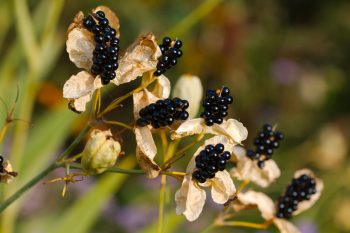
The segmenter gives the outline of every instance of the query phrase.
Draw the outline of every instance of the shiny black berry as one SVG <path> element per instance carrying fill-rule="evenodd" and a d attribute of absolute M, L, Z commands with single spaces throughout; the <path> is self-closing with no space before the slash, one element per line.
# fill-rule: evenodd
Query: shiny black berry
<path fill-rule="evenodd" d="M 202 112 L 201 117 L 205 119 L 205 122 L 207 126 L 211 126 L 215 123 L 218 124 L 222 124 L 223 122 L 223 118 L 227 116 L 228 114 L 228 104 L 231 104 L 233 99 L 230 95 L 230 91 L 228 87 L 223 87 L 222 89 L 214 90 L 207 90 L 205 99 L 203 100 L 202 105 L 204 107 L 204 111 Z"/>
<path fill-rule="evenodd" d="M 247 155 L 250 159 L 258 161 L 257 162 L 257 164 L 259 168 L 264 168 L 265 164 L 265 161 L 269 160 L 272 156 L 275 149 L 279 147 L 279 143 L 283 138 L 283 134 L 280 132 L 274 131 L 273 127 L 269 124 L 264 124 L 262 128 L 263 130 L 259 132 L 258 132 L 257 136 L 254 140 L 255 150 L 247 150 Z"/>
<path fill-rule="evenodd" d="M 293 178 L 292 182 L 287 187 L 283 195 L 280 196 L 276 205 L 276 217 L 280 218 L 284 218 L 288 219 L 292 217 L 294 211 L 296 211 L 300 202 L 308 200 L 316 193 L 316 180 L 313 178 L 305 174 L 304 174 L 296 178 Z"/>
<path fill-rule="evenodd" d="M 105 18 L 105 15 L 103 11 L 98 11 L 95 13 L 98 19 L 102 19 Z"/>
<path fill-rule="evenodd" d="M 158 58 L 158 62 L 156 71 L 154 73 L 155 76 L 159 76 L 164 73 L 165 73 L 167 69 L 169 69 L 177 64 L 177 59 L 182 56 L 182 52 L 180 48 L 182 46 L 182 42 L 183 41 L 179 40 L 172 41 L 170 37 L 164 37 L 161 45 L 159 45 L 160 50 L 163 54 Z"/>
<path fill-rule="evenodd" d="M 100 74 L 101 78 L 102 84 L 105 85 L 115 78 L 116 75 L 114 71 L 118 69 L 118 63 L 119 41 L 116 37 L 116 30 L 109 25 L 109 22 L 105 15 L 104 11 L 97 11 L 97 12 L 87 16 L 84 18 L 83 23 L 84 27 L 86 28 L 94 34 L 95 46 L 93 53 L 93 64 L 91 68 L 91 73 L 96 76 Z"/>
<path fill-rule="evenodd" d="M 219 144 L 213 145 L 208 145 L 202 150 L 200 152 L 195 158 L 196 165 L 196 169 L 192 174 L 192 178 L 200 183 L 204 182 L 208 179 L 214 178 L 216 173 L 219 171 L 223 171 L 225 169 L 227 161 L 229 160 L 231 155 L 229 151 L 224 151 L 224 145 L 220 143 Z"/>
<path fill-rule="evenodd" d="M 175 121 L 182 121 L 188 119 L 189 115 L 186 110 L 188 107 L 188 101 L 176 97 L 172 99 L 168 98 L 163 100 L 159 100 L 155 103 L 153 103 L 141 109 L 139 113 L 140 118 L 137 120 L 136 124 L 142 127 L 151 124 L 155 128 L 163 127 L 172 125 Z M 148 123 L 145 125 L 146 120 Z"/>
<path fill-rule="evenodd" d="M 94 25 L 96 24 L 92 16 L 89 15 L 87 16 L 83 19 L 83 23 L 84 27 L 88 29 L 89 30 L 91 30 Z"/>

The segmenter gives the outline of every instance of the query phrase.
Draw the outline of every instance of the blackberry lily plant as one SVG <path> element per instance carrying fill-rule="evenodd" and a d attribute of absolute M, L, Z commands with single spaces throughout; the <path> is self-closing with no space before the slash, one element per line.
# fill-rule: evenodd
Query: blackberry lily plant
<path fill-rule="evenodd" d="M 57 168 L 65 168 L 66 176 L 47 181 L 51 183 L 64 181 L 63 196 L 68 192 L 68 185 L 81 180 L 76 177 L 87 177 L 109 172 L 128 174 L 140 174 L 149 179 L 161 177 L 158 224 L 157 232 L 163 232 L 165 196 L 168 176 L 177 180 L 178 190 L 173 194 L 176 206 L 175 213 L 184 215 L 187 220 L 194 221 L 199 218 L 204 208 L 207 188 L 215 203 L 222 206 L 217 218 L 204 231 L 210 231 L 213 227 L 227 226 L 259 228 L 266 228 L 273 223 L 284 233 L 299 232 L 294 225 L 286 220 L 310 207 L 319 197 L 323 188 L 323 183 L 312 171 L 305 169 L 296 172 L 292 182 L 275 203 L 263 193 L 245 188 L 251 181 L 265 188 L 275 181 L 281 173 L 277 165 L 272 159 L 272 155 L 279 145 L 284 136 L 270 125 L 265 124 L 254 140 L 255 150 L 246 150 L 242 143 L 248 137 L 248 132 L 241 122 L 229 117 L 230 108 L 233 104 L 233 98 L 229 87 L 222 85 L 215 89 L 208 89 L 201 101 L 203 91 L 200 79 L 196 76 L 187 73 L 178 80 L 171 98 L 171 84 L 165 75 L 168 69 L 174 68 L 183 54 L 182 49 L 185 43 L 177 38 L 164 37 L 160 41 L 151 33 L 139 36 L 133 44 L 123 50 L 120 46 L 119 20 L 114 12 L 106 6 L 100 6 L 85 15 L 79 11 L 68 28 L 66 46 L 69 58 L 81 71 L 69 78 L 63 86 L 63 97 L 67 99 L 69 109 L 79 113 L 87 112 L 87 104 L 92 100 L 89 120 L 79 135 L 55 162 L 41 172 L 0 205 L 1 212 L 48 174 Z M 140 166 L 139 170 L 123 169 L 118 167 L 119 156 L 124 152 L 121 139 L 125 130 L 131 131 L 135 136 L 135 158 Z M 110 84 L 116 88 L 120 85 L 134 81 L 141 78 L 140 86 L 104 105 L 100 89 Z M 252 206 L 258 208 L 265 222 L 261 224 L 231 220 L 234 214 Z M 121 122 L 117 116 L 105 115 L 113 110 L 122 111 L 121 105 L 127 99 L 132 97 L 134 122 Z M 0 182 L 9 184 L 18 174 L 13 171 L 10 161 L 0 155 Z M 84 149 L 79 154 L 71 154 L 77 145 L 82 143 L 85 136 L 89 136 Z M 173 167 L 180 159 L 188 162 L 187 168 Z M 192 141 L 181 148 L 179 142 L 186 137 L 193 137 Z M 157 148 L 154 138 L 155 134 L 161 138 L 161 149 Z M 113 125 L 121 128 L 117 136 L 110 129 Z M 7 129 L 7 123 L 1 130 L 1 141 Z M 188 151 L 195 148 L 196 152 L 188 158 Z M 201 106 L 203 110 L 200 117 L 196 117 Z M 238 180 L 241 184 L 236 188 Z"/>

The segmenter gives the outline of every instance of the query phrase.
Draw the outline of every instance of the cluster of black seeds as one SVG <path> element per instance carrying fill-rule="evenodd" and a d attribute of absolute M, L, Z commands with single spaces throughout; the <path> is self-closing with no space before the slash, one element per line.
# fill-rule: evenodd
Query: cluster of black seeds
<path fill-rule="evenodd" d="M 316 180 L 305 174 L 293 179 L 291 184 L 287 188 L 285 194 L 279 198 L 277 205 L 277 209 L 276 216 L 279 218 L 287 218 L 287 219 L 292 217 L 293 212 L 297 210 L 299 202 L 305 201 L 306 200 L 310 200 L 311 196 L 316 193 Z"/>
<path fill-rule="evenodd" d="M 206 179 L 210 179 L 215 177 L 215 173 L 219 171 L 223 171 L 225 169 L 227 160 L 229 160 L 231 156 L 230 152 L 226 151 L 224 151 L 224 145 L 220 143 L 214 146 L 212 145 L 207 145 L 204 150 L 203 150 L 195 157 L 196 167 L 197 170 L 192 173 L 192 178 L 196 180 L 201 183 L 205 183 Z"/>
<path fill-rule="evenodd" d="M 227 116 L 228 114 L 228 105 L 233 103 L 233 99 L 231 95 L 230 97 L 230 91 L 228 87 L 224 87 L 221 89 L 217 89 L 216 91 L 212 90 L 211 89 L 207 90 L 206 97 L 203 102 L 202 105 L 204 107 L 204 111 L 201 115 L 201 117 L 205 119 L 205 122 L 207 126 L 211 126 L 215 123 L 220 124 L 223 122 L 223 118 Z"/>
<path fill-rule="evenodd" d="M 93 64 L 91 68 L 91 73 L 95 75 L 101 75 L 102 84 L 106 85 L 115 78 L 115 71 L 118 67 L 118 58 L 119 44 L 119 40 L 116 36 L 116 30 L 110 26 L 109 27 L 109 22 L 105 15 L 103 11 L 97 11 L 97 12 L 87 16 L 83 19 L 83 23 L 86 28 L 94 34 L 94 39 L 96 44 L 93 53 Z"/>
<path fill-rule="evenodd" d="M 157 128 L 167 126 L 172 124 L 177 120 L 186 120 L 189 115 L 186 110 L 189 106 L 188 100 L 183 100 L 176 97 L 172 99 L 168 98 L 163 100 L 159 100 L 155 103 L 153 103 L 141 109 L 139 113 L 140 118 L 137 120 L 136 124 L 142 127 L 151 124 L 153 128 Z"/>
<path fill-rule="evenodd" d="M 254 140 L 255 147 L 256 145 L 255 151 L 251 150 L 247 150 L 247 155 L 250 159 L 255 160 L 257 160 L 257 165 L 261 168 L 263 168 L 265 164 L 264 162 L 267 160 L 271 159 L 271 157 L 275 149 L 279 147 L 280 142 L 283 138 L 284 137 L 282 133 L 277 131 L 274 131 L 272 126 L 268 124 L 264 124 L 263 126 L 263 130 L 259 132 L 257 136 Z"/>
<path fill-rule="evenodd" d="M 159 45 L 162 55 L 159 57 L 157 65 L 157 69 L 154 73 L 155 76 L 159 76 L 164 73 L 168 69 L 177 64 L 177 58 L 181 57 L 182 55 L 182 50 L 180 49 L 182 46 L 182 41 L 177 39 L 173 41 L 168 37 L 164 37 L 161 45 Z"/>

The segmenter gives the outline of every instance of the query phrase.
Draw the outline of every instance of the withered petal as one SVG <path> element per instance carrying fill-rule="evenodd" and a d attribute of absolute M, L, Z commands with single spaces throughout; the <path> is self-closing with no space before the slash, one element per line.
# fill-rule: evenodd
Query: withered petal
<path fill-rule="evenodd" d="M 87 94 L 87 95 L 80 97 L 76 99 L 69 99 L 69 100 L 68 108 L 77 113 L 81 113 L 85 111 L 86 109 L 86 105 L 91 99 L 92 94 Z"/>
<path fill-rule="evenodd" d="M 209 127 L 210 126 L 205 125 L 205 122 L 203 118 L 194 118 L 196 119 L 191 119 L 184 122 L 180 125 L 176 131 L 172 133 L 171 138 L 172 140 L 196 134 L 206 134 L 221 135 L 225 136 L 230 140 L 232 144 L 239 144 L 246 139 L 248 134 L 247 130 L 242 123 L 234 119 L 230 119 L 225 121 L 221 124 L 215 124 Z"/>
<path fill-rule="evenodd" d="M 205 191 L 197 187 L 195 183 L 191 180 L 191 176 L 187 175 L 184 179 L 181 188 L 177 191 L 175 195 L 176 207 L 176 212 L 178 215 L 182 214 L 186 217 L 188 221 L 193 221 L 197 219 L 200 215 L 203 209 L 205 203 L 206 197 L 206 195 Z"/>
<path fill-rule="evenodd" d="M 88 71 L 91 69 L 92 63 L 93 53 L 95 46 L 93 35 L 93 34 L 86 29 L 81 27 L 76 27 L 69 31 L 68 36 L 66 43 L 66 51 L 68 52 L 70 60 L 79 68 L 80 68 L 84 69 Z"/>
<path fill-rule="evenodd" d="M 147 177 L 147 178 L 152 179 L 157 178 L 159 174 L 161 169 L 160 168 L 151 158 L 142 152 L 142 151 L 138 146 L 136 149 L 136 156 L 138 163 L 141 168 L 145 173 Z"/>
<path fill-rule="evenodd" d="M 231 176 L 236 178 L 240 180 L 248 180 L 262 187 L 266 187 L 273 183 L 279 177 L 281 172 L 276 163 L 272 160 L 265 161 L 265 165 L 263 168 L 259 168 L 256 161 L 251 159 L 246 156 L 246 150 L 240 146 L 234 147 L 234 153 L 237 159 L 236 165 L 231 171 Z"/>
<path fill-rule="evenodd" d="M 96 89 L 100 88 L 101 83 L 96 80 L 95 79 L 91 74 L 85 71 L 81 71 L 75 75 L 73 75 L 68 79 L 64 85 L 63 90 L 63 97 L 65 98 L 74 99 L 93 93 Z"/>
<path fill-rule="evenodd" d="M 158 57 L 161 57 L 161 52 L 153 34 L 147 34 L 146 36 L 142 36 L 135 41 L 127 50 L 123 56 L 119 60 L 119 67 L 116 71 L 116 77 L 111 81 L 115 84 L 118 85 L 132 81 L 141 76 L 145 73 L 155 70 L 158 62 Z"/>
<path fill-rule="evenodd" d="M 259 210 L 261 213 L 262 217 L 266 220 L 270 220 L 274 218 L 275 206 L 272 200 L 265 194 L 261 192 L 256 192 L 252 190 L 249 190 L 249 191 L 238 193 L 238 199 L 233 205 L 234 209 L 238 210 L 238 211 L 245 208 L 245 207 L 252 206 L 256 206 Z"/>
<path fill-rule="evenodd" d="M 223 204 L 227 202 L 232 195 L 236 192 L 236 189 L 232 179 L 231 178 L 229 174 L 226 170 L 222 171 L 218 171 L 215 175 L 215 177 L 210 180 L 211 184 L 211 195 L 214 201 L 215 202 L 219 204 Z"/>

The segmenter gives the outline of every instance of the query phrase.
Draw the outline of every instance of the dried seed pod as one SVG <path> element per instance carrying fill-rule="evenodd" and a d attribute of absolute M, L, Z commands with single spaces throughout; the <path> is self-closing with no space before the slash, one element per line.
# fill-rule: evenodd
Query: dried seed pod
<path fill-rule="evenodd" d="M 114 140 L 110 131 L 110 130 L 103 131 L 95 129 L 90 135 L 90 137 L 84 149 L 81 162 L 84 171 L 91 175 L 98 174 L 103 172 L 109 168 L 114 166 L 119 155 L 121 150 L 121 147 L 118 141 Z"/>

